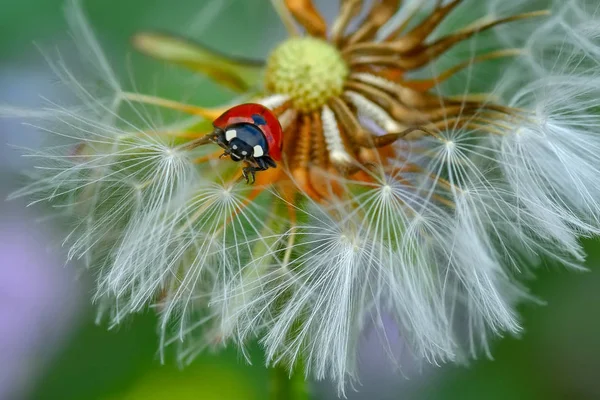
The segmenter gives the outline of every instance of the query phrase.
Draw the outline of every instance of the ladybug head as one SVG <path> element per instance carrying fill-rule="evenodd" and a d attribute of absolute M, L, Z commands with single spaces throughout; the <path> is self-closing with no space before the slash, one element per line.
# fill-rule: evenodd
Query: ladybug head
<path fill-rule="evenodd" d="M 253 147 L 241 139 L 239 138 L 233 138 L 229 143 L 228 147 L 230 156 L 232 160 L 238 162 L 247 159 L 254 156 L 254 151 Z"/>

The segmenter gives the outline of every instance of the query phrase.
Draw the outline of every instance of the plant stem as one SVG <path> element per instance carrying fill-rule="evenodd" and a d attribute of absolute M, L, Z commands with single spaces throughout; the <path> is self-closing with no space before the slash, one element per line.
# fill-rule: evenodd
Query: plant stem
<path fill-rule="evenodd" d="M 305 379 L 301 368 L 295 368 L 295 369 L 291 376 L 287 370 L 279 366 L 270 368 L 270 400 L 309 400 L 308 385 Z"/>

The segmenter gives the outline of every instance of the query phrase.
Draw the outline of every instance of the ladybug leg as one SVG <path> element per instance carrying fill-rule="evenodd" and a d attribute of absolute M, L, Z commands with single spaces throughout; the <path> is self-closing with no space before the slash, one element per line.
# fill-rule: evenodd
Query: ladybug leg
<path fill-rule="evenodd" d="M 242 174 L 245 179 L 247 184 L 251 184 L 255 182 L 255 173 L 260 170 L 259 168 L 251 166 L 247 166 L 242 169 Z"/>
<path fill-rule="evenodd" d="M 227 157 L 231 155 L 231 153 L 229 149 L 225 149 L 225 151 L 218 157 L 221 159 Z"/>
<path fill-rule="evenodd" d="M 274 160 L 269 156 L 263 156 L 254 159 L 258 167 L 257 171 L 260 170 L 267 170 L 269 167 L 276 168 L 276 164 Z"/>
<path fill-rule="evenodd" d="M 242 169 L 242 173 L 248 184 L 255 182 L 255 173 L 259 171 L 263 171 L 271 167 L 275 168 L 276 164 L 272 158 L 268 156 L 261 156 L 263 157 L 254 158 L 255 166 L 247 166 Z"/>
<path fill-rule="evenodd" d="M 264 170 L 268 169 L 269 167 L 276 168 L 277 165 L 276 164 L 274 160 L 269 156 L 264 156 L 257 159 L 257 163 L 259 159 L 260 161 L 264 167 Z"/>

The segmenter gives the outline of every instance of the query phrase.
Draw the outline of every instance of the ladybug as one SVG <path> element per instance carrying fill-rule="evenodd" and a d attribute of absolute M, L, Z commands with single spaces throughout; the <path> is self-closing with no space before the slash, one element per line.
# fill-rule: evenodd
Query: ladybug
<path fill-rule="evenodd" d="M 276 161 L 281 161 L 282 141 L 282 128 L 278 119 L 272 111 L 263 105 L 251 103 L 247 103 L 235 106 L 226 111 L 213 122 L 214 130 L 210 136 L 210 140 L 217 144 L 225 150 L 221 157 L 229 156 L 235 162 L 245 161 L 247 165 L 242 171 L 247 183 L 255 182 L 255 172 L 266 170 L 270 167 L 276 168 Z"/>

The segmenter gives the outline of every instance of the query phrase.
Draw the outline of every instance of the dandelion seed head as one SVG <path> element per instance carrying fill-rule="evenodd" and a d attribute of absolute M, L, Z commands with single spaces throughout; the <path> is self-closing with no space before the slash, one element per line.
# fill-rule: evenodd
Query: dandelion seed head
<path fill-rule="evenodd" d="M 586 1 L 573 0 L 552 6 L 552 14 L 528 2 L 490 2 L 468 10 L 467 1 L 427 2 L 420 9 L 390 1 L 373 2 L 369 12 L 359 17 L 357 2 L 342 2 L 338 17 L 329 26 L 314 7 L 282 0 L 273 2 L 291 36 L 274 48 L 265 64 L 231 58 L 179 37 L 143 32 L 133 42 L 144 53 L 185 67 L 191 54 L 198 70 L 248 101 L 265 105 L 279 120 L 284 135 L 278 166 L 257 171 L 254 185 L 243 184 L 243 162 L 233 162 L 210 138 L 213 121 L 230 107 L 207 108 L 124 89 L 99 46 L 78 2 L 72 2 L 69 14 L 75 32 L 110 92 L 98 97 L 59 60 L 52 62 L 53 69 L 81 100 L 76 108 L 50 103 L 47 110 L 22 110 L 16 113 L 50 135 L 69 142 L 29 154 L 40 164 L 33 182 L 15 194 L 50 202 L 75 224 L 67 239 L 70 259 L 81 259 L 97 276 L 95 298 L 110 325 L 120 324 L 128 315 L 151 307 L 160 315 L 161 354 L 172 345 L 180 362 L 190 362 L 201 351 L 234 343 L 247 359 L 246 344 L 256 339 L 263 345 L 268 365 L 304 366 L 307 377 L 334 380 L 340 395 L 359 378 L 357 348 L 362 331 L 370 324 L 382 330 L 384 315 L 391 315 L 412 356 L 437 365 L 490 354 L 489 341 L 506 333 L 517 335 L 523 330 L 515 305 L 535 299 L 523 283 L 543 260 L 579 269 L 585 257 L 578 238 L 600 235 L 599 106 L 600 92 L 598 14 Z M 160 114 L 162 108 L 186 115 L 168 124 Z M 2 108 L 0 115 L 15 113 L 13 108 Z"/>
<path fill-rule="evenodd" d="M 310 111 L 321 108 L 331 97 L 338 96 L 342 93 L 345 80 L 348 73 L 348 67 L 337 49 L 326 41 L 310 37 L 288 39 L 272 51 L 267 64 L 266 87 L 276 93 L 289 96 L 293 101 L 296 108 L 303 111 Z"/>

